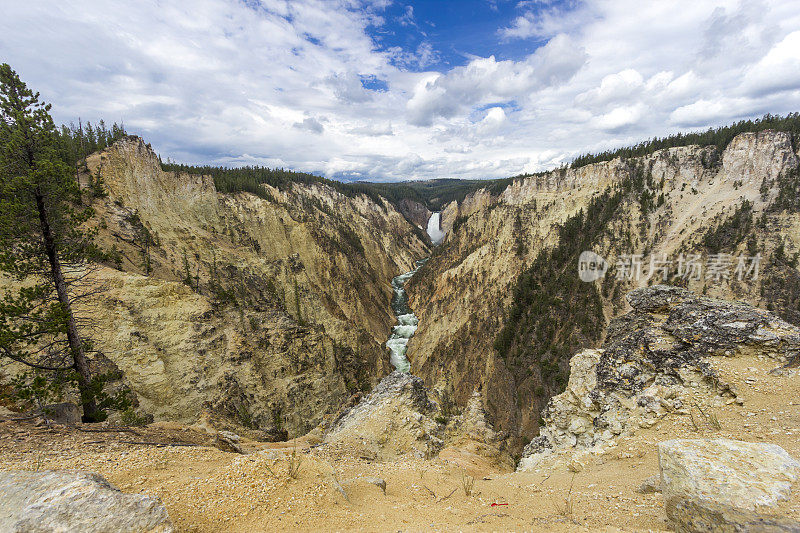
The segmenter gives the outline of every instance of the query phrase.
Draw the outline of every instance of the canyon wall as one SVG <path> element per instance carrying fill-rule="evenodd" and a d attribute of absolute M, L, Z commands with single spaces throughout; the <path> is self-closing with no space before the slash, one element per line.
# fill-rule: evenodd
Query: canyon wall
<path fill-rule="evenodd" d="M 463 406 L 474 391 L 481 390 L 487 412 L 496 429 L 505 432 L 518 449 L 538 432 L 540 413 L 549 398 L 566 387 L 569 357 L 579 349 L 600 345 L 609 319 L 628 310 L 623 295 L 630 289 L 662 281 L 658 275 L 647 278 L 651 259 L 676 258 L 681 254 L 726 252 L 735 257 L 762 254 L 761 271 L 758 279 L 671 279 L 701 294 L 742 300 L 773 309 L 788 321 L 800 324 L 800 282 L 795 255 L 800 249 L 800 215 L 791 198 L 797 184 L 798 158 L 788 133 L 769 131 L 739 135 L 725 148 L 689 146 L 661 150 L 645 157 L 596 163 L 574 169 L 562 169 L 516 180 L 497 196 L 484 189 L 471 194 L 460 204 L 450 204 L 443 212 L 443 224 L 450 230 L 443 244 L 407 286 L 411 305 L 421 322 L 407 352 L 414 372 L 429 386 L 449 387 Z M 577 257 L 566 241 L 580 242 L 607 259 L 612 268 L 604 279 L 585 285 L 578 281 Z M 549 294 L 541 301 L 513 302 L 520 294 L 514 288 L 522 284 L 552 283 L 565 294 Z M 640 254 L 643 274 L 639 279 L 617 279 L 612 269 L 626 254 Z M 508 322 L 519 324 L 500 351 L 492 345 Z M 548 262 L 536 261 L 544 251 L 554 251 Z"/>
<path fill-rule="evenodd" d="M 325 416 L 336 414 L 391 371 L 384 343 L 395 321 L 390 305 L 392 277 L 409 269 L 430 251 L 409 222 L 388 202 L 377 203 L 362 195 L 346 196 L 324 184 L 292 184 L 281 190 L 266 185 L 263 198 L 249 193 L 221 194 L 208 176 L 163 171 L 157 156 L 143 140 L 132 137 L 90 157 L 80 178 L 83 184 L 102 182 L 102 190 L 91 199 L 99 241 L 116 257 L 88 274 L 98 293 L 77 305 L 78 317 L 90 319 L 93 326 L 85 331 L 105 362 L 123 371 L 122 383 L 135 393 L 138 415 L 187 422 L 211 417 L 219 425 L 233 425 L 276 438 L 301 434 L 315 427 Z"/>

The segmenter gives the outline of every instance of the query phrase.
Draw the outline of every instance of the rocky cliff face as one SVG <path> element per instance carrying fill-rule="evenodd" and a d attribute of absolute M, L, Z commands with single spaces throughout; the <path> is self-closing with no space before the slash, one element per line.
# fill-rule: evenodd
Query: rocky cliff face
<path fill-rule="evenodd" d="M 268 432 L 274 437 L 304 433 L 345 406 L 352 395 L 371 388 L 390 371 L 384 343 L 395 320 L 389 305 L 392 292 L 388 281 L 429 253 L 410 223 L 387 202 L 378 204 L 364 196 L 348 197 L 324 185 L 293 185 L 284 191 L 268 187 L 267 200 L 248 193 L 220 194 L 210 177 L 162 171 L 157 155 L 139 138 L 130 138 L 88 158 L 83 180 L 102 178 L 107 196 L 93 199 L 100 242 L 117 252 L 117 261 L 99 269 L 90 279 L 105 290 L 78 308 L 78 313 L 96 322 L 90 334 L 95 346 L 123 372 L 125 384 L 137 395 L 140 413 L 187 422 L 209 415 L 223 425 L 232 424 Z"/>
<path fill-rule="evenodd" d="M 708 295 L 739 299 L 773 309 L 790 322 L 800 323 L 800 279 L 794 258 L 800 248 L 800 218 L 796 207 L 780 199 L 796 194 L 798 159 L 788 133 L 767 131 L 737 136 L 725 150 L 692 146 L 661 150 L 649 156 L 628 160 L 617 159 L 573 169 L 562 169 L 514 181 L 498 196 L 483 190 L 471 194 L 459 205 L 449 205 L 442 214 L 443 225 L 452 230 L 427 264 L 407 286 L 411 305 L 421 322 L 407 352 L 413 369 L 429 385 L 451 384 L 462 406 L 476 387 L 482 387 L 485 408 L 498 430 L 508 431 L 519 447 L 538 432 L 539 414 L 550 396 L 563 390 L 569 370 L 569 357 L 582 347 L 598 346 L 603 340 L 608 320 L 628 309 L 623 296 L 628 290 L 660 281 L 658 274 L 648 278 L 651 261 L 669 257 L 675 262 L 680 254 L 700 253 L 704 261 L 717 251 L 737 256 L 762 254 L 761 271 L 758 279 L 741 281 L 735 277 L 678 279 L 672 274 L 671 282 Z M 604 280 L 584 285 L 577 281 L 577 255 L 570 242 L 605 256 L 611 269 Z M 624 254 L 640 254 L 642 277 L 617 279 L 615 267 Z M 550 285 L 541 300 L 526 300 L 514 311 L 515 288 L 521 284 Z M 516 324 L 500 354 L 492 344 L 508 322 Z M 554 252 L 542 261 L 545 250 Z"/>
<path fill-rule="evenodd" d="M 698 296 L 682 288 L 659 285 L 632 291 L 627 298 L 634 310 L 611 321 L 603 348 L 585 350 L 572 357 L 569 382 L 564 392 L 552 398 L 543 413 L 544 424 L 539 435 L 526 447 L 521 468 L 530 468 L 538 459 L 537 455 L 550 449 L 587 448 L 608 446 L 621 436 L 630 435 L 639 428 L 650 427 L 667 413 L 688 415 L 694 410 L 698 418 L 715 408 L 739 401 L 735 388 L 721 379 L 709 363 L 710 356 L 739 357 L 745 354 L 775 359 L 776 372 L 785 372 L 800 365 L 800 328 L 789 324 L 773 314 L 745 304 Z"/>

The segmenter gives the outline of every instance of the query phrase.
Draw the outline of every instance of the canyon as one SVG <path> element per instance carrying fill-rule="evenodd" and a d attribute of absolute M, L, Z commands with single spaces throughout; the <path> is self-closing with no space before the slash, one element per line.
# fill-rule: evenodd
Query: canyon
<path fill-rule="evenodd" d="M 430 386 L 453 390 L 458 404 L 465 404 L 475 391 L 481 391 L 485 407 L 498 431 L 506 432 L 517 451 L 539 432 L 540 416 L 550 397 L 566 387 L 570 357 L 580 349 L 601 345 L 609 320 L 629 308 L 624 296 L 631 289 L 657 282 L 660 276 L 648 277 L 651 261 L 691 253 L 714 254 L 719 240 L 731 256 L 761 256 L 762 269 L 758 279 L 743 281 L 733 277 L 672 280 L 698 293 L 743 301 L 773 310 L 794 324 L 800 324 L 800 278 L 790 259 L 800 251 L 800 217 L 796 211 L 775 207 L 784 183 L 797 184 L 798 157 L 789 134 L 776 131 L 738 134 L 726 148 L 691 146 L 664 149 L 640 158 L 613 160 L 516 179 L 497 195 L 481 189 L 442 209 L 442 227 L 449 231 L 428 262 L 408 283 L 409 303 L 421 322 L 409 344 L 407 353 L 415 372 Z M 531 330 L 500 351 L 494 345 L 514 309 L 517 286 L 523 277 L 543 286 L 553 280 L 540 305 L 526 299 L 525 318 L 536 308 L 534 325 L 543 330 L 551 325 L 554 333 Z M 638 255 L 643 266 L 639 279 L 619 278 L 613 270 L 598 282 L 585 284 L 578 280 L 578 253 L 592 249 L 614 266 L 625 255 Z M 579 224 L 572 238 L 586 247 L 554 262 L 542 262 L 543 251 L 559 250 L 566 223 Z M 559 348 L 545 353 L 531 353 L 536 341 Z M 737 230 L 730 221 L 746 218 Z"/>
<path fill-rule="evenodd" d="M 685 487 L 634 495 L 660 467 L 676 480 L 676 464 L 660 464 L 656 443 L 677 456 L 682 442 L 699 436 L 740 451 L 730 440 L 758 438 L 781 448 L 775 457 L 799 456 L 792 427 L 800 413 L 770 392 L 796 393 L 800 315 L 800 208 L 800 160 L 790 133 L 766 130 L 736 135 L 727 146 L 681 146 L 469 187 L 452 196 L 391 198 L 318 180 L 263 185 L 259 192 L 220 192 L 211 176 L 170 169 L 143 139 L 130 136 L 87 158 L 77 175 L 89 198 L 98 242 L 112 254 L 81 272 L 92 296 L 75 303 L 76 315 L 91 319 L 92 369 L 113 376 L 107 387 L 128 392 L 135 400 L 129 412 L 113 412 L 102 427 L 111 440 L 88 440 L 89 427 L 20 418 L 17 406 L 6 401 L 0 415 L 0 447 L 7 456 L 2 469 L 31 470 L 40 456 L 48 468 L 96 470 L 124 490 L 155 490 L 167 506 L 148 500 L 163 531 L 167 511 L 179 530 L 240 530 L 248 527 L 345 529 L 399 521 L 411 528 L 580 530 L 614 524 L 622 528 L 681 528 L 687 513 L 722 513 L 732 521 L 762 520 L 707 506 Z M 675 268 L 691 254 L 727 260 L 728 271 L 692 276 Z M 171 484 L 178 478 L 204 503 L 221 484 L 233 487 L 206 517 Z M 797 494 L 783 489 L 773 503 L 786 520 L 796 519 Z M 578 258 L 588 250 L 603 269 L 593 282 L 581 281 Z M 81 476 L 87 491 L 105 490 L 103 478 Z M 2 370 L 4 383 L 22 368 L 7 364 Z M 0 489 L 15 492 L 16 473 Z M 57 451 L 67 439 L 75 445 L 68 454 Z M 718 453 L 706 442 L 697 453 Z M 2 291 L 15 287 L 10 279 L 2 278 Z M 545 493 L 555 510 L 541 508 Z M 110 463 L 94 462 L 98 449 Z M 375 498 L 386 498 L 387 506 L 371 505 Z M 743 256 L 749 269 L 736 271 Z"/>

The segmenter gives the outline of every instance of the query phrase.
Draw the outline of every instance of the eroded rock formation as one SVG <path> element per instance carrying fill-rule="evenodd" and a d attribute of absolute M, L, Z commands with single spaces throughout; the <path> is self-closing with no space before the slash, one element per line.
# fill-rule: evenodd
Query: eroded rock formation
<path fill-rule="evenodd" d="M 650 427 L 667 412 L 689 415 L 699 391 L 705 396 L 705 408 L 735 403 L 737 398 L 735 389 L 720 379 L 706 359 L 713 356 L 737 357 L 745 353 L 773 358 L 779 366 L 797 366 L 800 350 L 800 328 L 789 324 L 773 314 L 745 304 L 698 296 L 683 288 L 660 285 L 632 291 L 627 297 L 633 308 L 631 312 L 611 321 L 603 348 L 585 350 L 572 357 L 570 378 L 566 391 L 552 398 L 542 414 L 544 423 L 539 436 L 526 447 L 519 468 L 528 470 L 548 449 L 559 449 L 601 447 L 611 444 L 620 436 L 629 435 L 641 427 Z"/>

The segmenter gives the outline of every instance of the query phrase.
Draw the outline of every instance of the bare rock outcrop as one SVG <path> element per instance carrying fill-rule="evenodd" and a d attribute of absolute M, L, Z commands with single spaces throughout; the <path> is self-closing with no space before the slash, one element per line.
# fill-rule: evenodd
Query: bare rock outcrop
<path fill-rule="evenodd" d="M 173 528 L 165 507 L 158 498 L 137 494 L 125 494 L 116 489 L 98 474 L 78 471 L 47 471 L 41 472 L 9 471 L 0 473 L 0 531 L 35 533 L 63 531 L 80 531 L 86 533 L 119 533 L 126 532 L 171 533 Z"/>
<path fill-rule="evenodd" d="M 756 353 L 773 358 L 782 365 L 796 365 L 800 352 L 800 329 L 787 323 L 771 313 L 745 304 L 698 296 L 683 288 L 659 285 L 633 290 L 627 297 L 634 310 L 610 322 L 603 349 L 583 350 L 571 359 L 571 372 L 566 391 L 552 398 L 543 412 L 545 425 L 524 451 L 520 469 L 529 468 L 537 462 L 537 455 L 551 448 L 587 448 L 609 444 L 618 436 L 631 434 L 636 428 L 652 426 L 658 418 L 669 412 L 687 414 L 690 407 L 688 398 L 694 391 L 702 391 L 711 406 L 739 402 L 734 388 L 720 379 L 705 358 L 714 355 L 734 357 L 743 353 Z"/>
<path fill-rule="evenodd" d="M 747 531 L 760 528 L 764 531 L 800 531 L 800 522 L 762 514 L 763 508 L 774 507 L 779 501 L 788 499 L 792 485 L 800 474 L 800 463 L 779 446 L 772 444 L 750 443 L 725 439 L 675 439 L 658 444 L 661 484 L 668 518 L 676 531 Z"/>
<path fill-rule="evenodd" d="M 441 435 L 444 426 L 436 421 L 435 417 L 439 410 L 438 406 L 428 398 L 428 394 L 421 379 L 407 373 L 395 371 L 382 380 L 374 390 L 359 403 L 341 414 L 324 438 L 324 445 L 369 459 L 388 460 L 406 454 L 427 458 L 433 456 L 443 445 Z"/>

